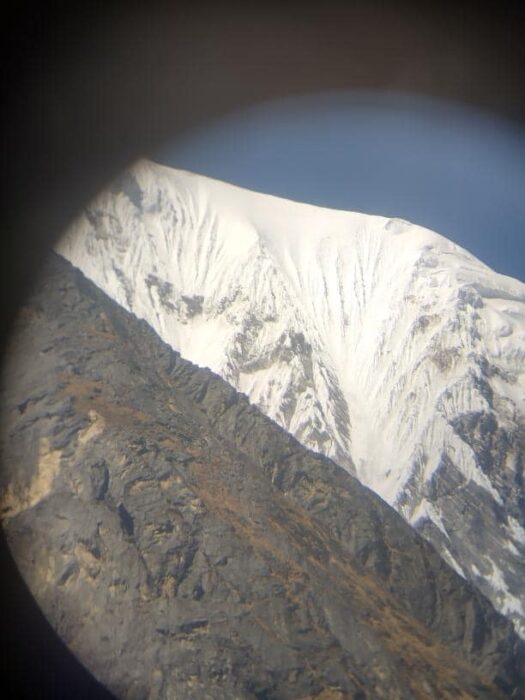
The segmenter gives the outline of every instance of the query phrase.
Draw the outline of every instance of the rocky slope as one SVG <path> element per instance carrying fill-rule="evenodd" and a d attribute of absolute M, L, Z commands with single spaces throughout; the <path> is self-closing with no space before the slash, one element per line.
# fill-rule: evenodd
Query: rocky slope
<path fill-rule="evenodd" d="M 495 273 L 467 252 L 435 233 L 399 220 L 317 208 L 250 192 L 202 177 L 142 162 L 88 207 L 59 246 L 59 251 L 117 302 L 147 321 L 181 356 L 217 372 L 305 445 L 334 459 L 389 502 L 463 575 L 488 595 L 497 608 L 512 619 L 519 633 L 525 636 L 525 498 L 523 478 L 525 459 L 525 285 Z"/>
<path fill-rule="evenodd" d="M 114 303 L 63 260 L 54 257 L 19 319 L 5 372 L 2 399 L 2 518 L 8 541 L 24 577 L 48 618 L 68 645 L 105 685 L 121 698 L 299 699 L 524 698 L 525 662 L 523 643 L 487 600 L 461 578 L 390 507 L 333 462 L 304 448 L 216 375 L 192 365 L 162 342 L 150 327 Z"/>

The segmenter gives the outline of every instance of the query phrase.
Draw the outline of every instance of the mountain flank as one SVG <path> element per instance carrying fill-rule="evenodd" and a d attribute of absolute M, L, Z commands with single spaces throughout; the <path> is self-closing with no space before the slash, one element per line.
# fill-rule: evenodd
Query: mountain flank
<path fill-rule="evenodd" d="M 151 328 L 115 303 L 64 260 L 54 256 L 20 315 L 4 374 L 2 442 L 5 470 L 2 474 L 2 523 L 16 562 L 41 608 L 68 646 L 104 685 L 121 698 L 261 699 L 524 698 L 525 652 L 511 625 L 389 506 L 334 462 L 305 448 L 211 371 L 195 367 L 161 341 Z"/>

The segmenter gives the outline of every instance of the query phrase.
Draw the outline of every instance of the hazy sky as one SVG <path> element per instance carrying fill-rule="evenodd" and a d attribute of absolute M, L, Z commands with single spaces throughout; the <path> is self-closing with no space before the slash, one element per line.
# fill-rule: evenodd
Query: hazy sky
<path fill-rule="evenodd" d="M 439 232 L 467 248 L 497 271 L 525 280 L 525 131 L 519 126 L 459 105 L 399 95 L 382 95 L 378 93 L 347 93 L 302 97 L 260 104 L 212 123 L 169 145 L 156 159 L 166 164 L 197 172 L 255 190 L 324 206 L 404 218 Z"/>

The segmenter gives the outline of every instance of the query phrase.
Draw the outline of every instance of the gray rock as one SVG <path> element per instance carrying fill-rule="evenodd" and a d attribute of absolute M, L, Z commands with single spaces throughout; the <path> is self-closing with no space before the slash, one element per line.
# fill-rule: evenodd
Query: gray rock
<path fill-rule="evenodd" d="M 63 260 L 54 257 L 19 318 L 4 379 L 2 431 L 5 471 L 2 477 L 2 523 L 18 566 L 43 611 L 70 648 L 97 677 L 119 697 L 196 699 L 267 698 L 291 699 L 472 698 L 525 697 L 524 648 L 507 621 L 387 505 L 332 461 L 308 451 L 211 372 L 191 366 L 162 342 L 148 326 L 114 304 Z M 439 481 L 433 486 L 446 497 Z"/>

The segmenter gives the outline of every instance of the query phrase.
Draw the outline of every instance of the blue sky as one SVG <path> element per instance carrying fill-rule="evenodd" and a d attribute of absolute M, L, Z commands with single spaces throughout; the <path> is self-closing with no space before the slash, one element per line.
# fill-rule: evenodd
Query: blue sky
<path fill-rule="evenodd" d="M 525 131 L 519 126 L 460 105 L 407 95 L 372 93 L 340 93 L 306 96 L 259 104 L 227 116 L 190 133 L 167 145 L 154 159 L 166 164 L 197 172 L 255 190 L 324 206 L 404 218 L 435 230 L 462 245 L 498 271 L 525 280 Z"/>

